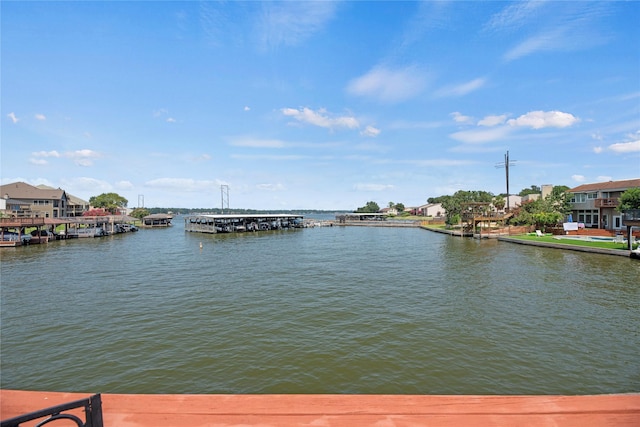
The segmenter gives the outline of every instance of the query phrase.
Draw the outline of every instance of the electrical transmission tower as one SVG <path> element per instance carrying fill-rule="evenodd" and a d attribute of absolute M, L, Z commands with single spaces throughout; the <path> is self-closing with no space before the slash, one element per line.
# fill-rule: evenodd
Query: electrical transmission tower
<path fill-rule="evenodd" d="M 222 212 L 220 213 L 224 214 L 225 207 L 225 205 L 227 210 L 229 210 L 229 186 L 225 184 L 221 185 L 221 208 Z"/>
<path fill-rule="evenodd" d="M 506 212 L 508 213 L 510 210 L 510 206 L 509 179 L 509 166 L 514 166 L 515 164 L 509 160 L 509 151 L 507 151 L 504 157 L 504 162 L 498 163 L 495 168 L 505 168 L 506 180 L 506 191 L 507 195 L 506 208 L 507 206 Z"/>

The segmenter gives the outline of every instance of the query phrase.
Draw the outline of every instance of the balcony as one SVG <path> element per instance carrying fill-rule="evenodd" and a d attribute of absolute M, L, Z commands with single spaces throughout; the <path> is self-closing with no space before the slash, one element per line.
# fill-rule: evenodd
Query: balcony
<path fill-rule="evenodd" d="M 619 204 L 619 199 L 617 198 L 597 198 L 599 199 L 595 199 L 594 207 L 598 208 L 614 208 L 618 206 Z"/>

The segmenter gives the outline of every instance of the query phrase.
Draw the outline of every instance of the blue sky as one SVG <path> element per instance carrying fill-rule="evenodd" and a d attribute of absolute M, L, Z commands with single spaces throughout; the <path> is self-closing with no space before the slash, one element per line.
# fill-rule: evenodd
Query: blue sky
<path fill-rule="evenodd" d="M 150 2 L 2 2 L 1 7 L 1 144 L 1 183 L 18 181 L 59 187 L 83 199 L 113 191 L 129 199 L 129 206 L 164 207 L 221 207 L 221 185 L 228 185 L 230 208 L 277 209 L 354 209 L 372 200 L 385 207 L 390 201 L 416 207 L 429 198 L 468 189 L 505 193 L 505 169 L 496 167 L 510 152 L 510 193 L 535 185 L 568 185 L 640 177 L 640 13 L 640 4 L 632 1 L 406 2 L 265 2 Z"/>

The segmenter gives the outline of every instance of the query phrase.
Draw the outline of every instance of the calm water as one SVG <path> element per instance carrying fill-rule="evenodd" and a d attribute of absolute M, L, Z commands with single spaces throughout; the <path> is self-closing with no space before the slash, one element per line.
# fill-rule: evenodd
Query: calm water
<path fill-rule="evenodd" d="M 211 235 L 184 232 L 182 219 L 176 218 L 174 228 L 94 239 L 81 239 L 1 251 L 1 388 L 123 393 L 379 393 L 442 394 L 580 394 L 640 391 L 640 262 L 621 257 L 566 252 L 497 242 L 460 239 L 418 229 L 331 227 L 259 234 Z"/>

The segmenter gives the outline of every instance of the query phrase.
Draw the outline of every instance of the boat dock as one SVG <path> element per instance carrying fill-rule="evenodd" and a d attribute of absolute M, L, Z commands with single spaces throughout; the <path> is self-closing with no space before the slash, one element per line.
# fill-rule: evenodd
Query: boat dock
<path fill-rule="evenodd" d="M 302 215 L 280 214 L 220 214 L 212 215 L 204 214 L 202 215 L 189 216 L 185 218 L 185 231 L 215 234 L 217 233 L 250 232 L 275 230 L 297 228 L 302 228 L 304 224 Z"/>
<path fill-rule="evenodd" d="M 472 426 L 476 427 L 539 426 L 573 427 L 594 426 L 638 426 L 640 422 L 640 394 L 615 394 L 570 396 L 548 395 L 528 396 L 510 395 L 324 395 L 320 394 L 260 395 L 243 395 L 133 394 L 102 394 L 99 409 L 99 422 L 91 425 L 139 427 L 200 426 L 290 427 L 321 426 L 380 427 L 384 426 L 409 427 L 445 427 Z M 4 390 L 0 390 L 0 413 L 3 420 L 76 400 L 91 397 L 86 393 Z M 85 416 L 78 408 L 74 413 L 78 417 Z"/>
<path fill-rule="evenodd" d="M 72 238 L 91 237 L 98 237 L 134 231 L 138 230 L 133 224 L 137 219 L 124 215 L 109 215 L 105 216 L 77 217 L 46 218 L 36 217 L 14 218 L 0 218 L 0 247 L 14 247 L 24 245 L 40 243 L 46 243 L 53 240 L 60 240 Z M 62 230 L 56 231 L 59 226 L 64 226 Z"/>

